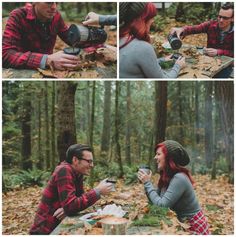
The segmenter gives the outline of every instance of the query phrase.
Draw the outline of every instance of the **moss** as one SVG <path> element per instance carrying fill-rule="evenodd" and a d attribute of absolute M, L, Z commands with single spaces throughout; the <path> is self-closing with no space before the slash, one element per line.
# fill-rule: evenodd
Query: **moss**
<path fill-rule="evenodd" d="M 172 224 L 171 220 L 167 217 L 167 214 L 169 210 L 168 208 L 163 208 L 152 205 L 149 205 L 149 212 L 143 216 L 144 217 L 140 220 L 135 220 L 133 223 L 134 226 L 147 226 L 160 227 L 161 225 L 161 221 L 164 221 L 167 225 L 171 225 Z"/>
<path fill-rule="evenodd" d="M 175 60 L 171 60 L 167 61 L 163 61 L 158 64 L 160 65 L 162 69 L 168 69 L 172 68 L 175 62 L 173 61 Z"/>
<path fill-rule="evenodd" d="M 216 211 L 220 209 L 218 206 L 214 205 L 212 205 L 206 204 L 206 209 L 209 211 Z"/>

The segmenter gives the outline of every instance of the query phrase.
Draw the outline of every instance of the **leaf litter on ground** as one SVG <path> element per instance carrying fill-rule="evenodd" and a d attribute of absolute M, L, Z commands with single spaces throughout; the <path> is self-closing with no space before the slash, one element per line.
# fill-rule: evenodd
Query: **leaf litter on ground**
<path fill-rule="evenodd" d="M 228 183 L 226 176 L 220 176 L 215 180 L 211 180 L 209 175 L 194 175 L 196 193 L 202 208 L 209 222 L 212 233 L 215 234 L 232 235 L 234 232 L 234 189 L 233 185 Z M 3 205 L 2 206 L 2 232 L 7 235 L 11 234 L 28 234 L 29 229 L 32 224 L 36 210 L 41 198 L 42 188 L 36 186 L 32 187 L 8 192 L 2 196 Z M 121 205 L 123 210 L 128 211 L 128 215 L 127 218 L 133 222 L 138 219 L 140 220 L 150 213 L 150 209 L 142 184 L 125 185 L 123 180 L 118 180 L 116 187 L 116 191 L 101 199 L 92 207 L 86 209 L 86 212 L 94 212 L 94 208 L 98 209 L 106 205 L 115 203 L 117 205 Z M 163 234 L 188 234 L 185 224 L 179 222 L 174 212 L 169 210 L 168 210 L 163 218 L 158 217 L 160 220 L 160 227 L 155 227 L 156 232 Z M 88 229 L 88 234 L 99 233 L 99 229 Z M 83 233 L 83 231 L 78 229 L 78 232 Z M 157 175 L 153 176 L 157 181 Z"/>

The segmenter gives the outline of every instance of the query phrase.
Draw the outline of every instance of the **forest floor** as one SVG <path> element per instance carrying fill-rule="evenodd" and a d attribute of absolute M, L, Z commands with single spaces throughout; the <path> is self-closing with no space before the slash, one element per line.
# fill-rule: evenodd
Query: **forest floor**
<path fill-rule="evenodd" d="M 225 176 L 221 176 L 212 181 L 208 175 L 194 175 L 195 185 L 195 189 L 201 206 L 208 219 L 210 225 L 210 229 L 213 234 L 232 235 L 234 230 L 234 186 L 227 183 L 227 179 Z M 18 190 L 10 191 L 2 195 L 2 215 L 3 234 L 7 235 L 28 234 L 29 229 L 32 224 L 37 207 L 41 197 L 42 188 L 36 186 Z M 142 184 L 125 185 L 123 180 L 118 180 L 116 187 L 116 191 L 101 199 L 95 204 L 95 208 L 114 203 L 123 207 L 132 206 L 129 212 L 129 219 L 133 220 L 142 219 L 145 213 L 148 213 L 148 203 Z M 171 220 L 171 224 L 163 222 L 165 218 L 164 216 L 159 230 L 161 234 L 188 234 L 184 229 L 184 227 L 177 219 L 175 215 L 172 211 L 168 211 L 167 215 Z M 156 180 L 158 176 L 154 176 L 153 179 Z"/>

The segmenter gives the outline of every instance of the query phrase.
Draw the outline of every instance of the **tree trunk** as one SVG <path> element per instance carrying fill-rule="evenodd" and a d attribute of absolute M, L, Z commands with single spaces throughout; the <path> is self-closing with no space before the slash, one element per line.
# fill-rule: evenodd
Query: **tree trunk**
<path fill-rule="evenodd" d="M 22 141 L 22 148 L 21 152 L 22 158 L 22 169 L 25 170 L 32 169 L 31 152 L 31 105 L 31 88 L 30 84 L 26 83 L 24 86 L 23 93 L 23 107 L 21 117 L 21 121 Z"/>
<path fill-rule="evenodd" d="M 41 136 L 42 125 L 41 120 L 42 116 L 41 105 L 42 101 L 41 99 L 43 95 L 43 91 L 41 87 L 39 92 L 38 99 L 38 119 L 37 117 L 38 123 L 38 142 L 37 146 L 38 146 L 37 158 L 36 167 L 41 170 L 43 170 L 44 164 L 44 154 L 42 150 L 42 134 Z"/>
<path fill-rule="evenodd" d="M 234 179 L 234 85 L 232 81 L 227 82 L 221 81 L 217 81 L 216 83 L 215 81 L 216 87 L 216 97 L 218 101 L 220 112 L 219 110 L 220 115 L 224 134 L 223 134 L 225 146 L 225 154 L 228 165 L 229 181 L 231 183 L 233 183 Z"/>
<path fill-rule="evenodd" d="M 104 102 L 103 121 L 103 126 L 101 142 L 101 154 L 104 154 L 104 156 L 107 156 L 110 146 L 110 139 L 111 121 L 111 82 L 109 81 L 105 81 L 107 82 L 104 82 L 105 87 L 104 98 Z"/>
<path fill-rule="evenodd" d="M 89 142 L 89 144 L 92 148 L 93 146 L 93 138 L 94 126 L 95 110 L 95 101 L 96 85 L 96 81 L 93 81 L 92 96 L 92 105 L 91 112 L 90 127 Z"/>
<path fill-rule="evenodd" d="M 165 16 L 166 16 L 165 3 L 166 2 L 162 2 L 162 15 Z"/>
<path fill-rule="evenodd" d="M 177 21 L 181 21 L 184 15 L 184 4 L 186 3 L 180 2 L 179 2 L 177 6 L 175 17 L 176 22 Z"/>
<path fill-rule="evenodd" d="M 152 162 L 153 164 L 154 150 L 153 139 L 153 135 L 152 133 L 150 137 L 150 141 L 149 154 L 148 165 L 151 166 Z"/>
<path fill-rule="evenodd" d="M 48 109 L 49 105 L 48 98 L 48 82 L 46 81 L 44 82 L 45 88 L 44 87 L 45 91 L 44 97 L 45 107 L 45 147 L 46 163 L 46 169 L 49 170 L 50 170 L 50 145 L 49 128 L 49 114 Z"/>
<path fill-rule="evenodd" d="M 121 150 L 119 140 L 119 123 L 120 119 L 119 104 L 120 85 L 120 82 L 116 82 L 115 106 L 115 138 L 116 150 L 115 154 L 116 160 L 118 163 L 120 171 L 120 173 L 119 177 L 122 177 L 124 173 L 123 172 L 123 167 L 121 157 Z"/>
<path fill-rule="evenodd" d="M 212 115 L 213 106 L 212 102 L 213 84 L 211 81 L 206 81 L 208 82 L 205 82 L 206 89 L 205 92 L 205 156 L 206 164 L 208 168 L 211 168 L 213 157 L 213 134 Z"/>
<path fill-rule="evenodd" d="M 90 144 L 91 124 L 91 113 L 90 98 L 90 82 L 88 81 L 87 80 L 86 96 L 86 108 L 87 114 L 86 112 L 87 116 L 87 127 L 88 127 L 86 135 L 87 135 L 87 144 Z"/>
<path fill-rule="evenodd" d="M 197 81 L 195 81 L 195 126 L 196 142 L 197 146 L 200 142 L 200 127 L 199 112 L 199 82 Z"/>
<path fill-rule="evenodd" d="M 61 81 L 57 83 L 58 93 L 58 111 L 57 115 L 58 123 L 57 122 L 58 127 L 57 131 L 58 131 L 57 142 L 58 154 L 61 162 L 65 159 L 66 151 L 70 145 L 75 144 L 77 143 L 76 138 L 75 114 L 75 95 L 77 84 L 78 83 L 66 81 Z"/>
<path fill-rule="evenodd" d="M 179 81 L 177 82 L 178 92 L 178 96 L 179 112 L 178 110 L 179 114 L 179 139 L 181 142 L 184 138 L 183 125 L 183 116 L 182 101 L 182 90 L 181 81 Z"/>
<path fill-rule="evenodd" d="M 127 161 L 128 165 L 131 165 L 131 146 L 130 142 L 131 132 L 131 120 L 130 122 L 131 116 L 130 117 L 131 111 L 131 94 L 130 81 L 127 81 L 127 89 L 126 106 L 126 142 L 125 150 L 126 158 L 126 163 Z"/>
<path fill-rule="evenodd" d="M 155 145 L 165 140 L 166 123 L 167 117 L 167 81 L 158 81 L 160 82 L 155 82 L 155 114 L 154 129 Z"/>

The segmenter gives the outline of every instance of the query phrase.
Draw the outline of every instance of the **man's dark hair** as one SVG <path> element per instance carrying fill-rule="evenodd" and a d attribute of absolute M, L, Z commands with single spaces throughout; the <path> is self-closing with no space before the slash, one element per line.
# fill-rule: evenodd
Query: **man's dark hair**
<path fill-rule="evenodd" d="M 224 3 L 221 7 L 221 9 L 225 10 L 232 9 L 233 11 L 233 13 L 232 18 L 234 15 L 234 3 L 232 2 L 228 2 Z"/>
<path fill-rule="evenodd" d="M 72 163 L 72 159 L 74 155 L 75 156 L 79 159 L 82 159 L 83 157 L 83 151 L 88 151 L 92 152 L 92 148 L 90 146 L 82 144 L 73 144 L 75 145 L 71 145 L 67 150 L 66 153 L 66 157 L 65 161 L 66 161 L 71 164 Z"/>

